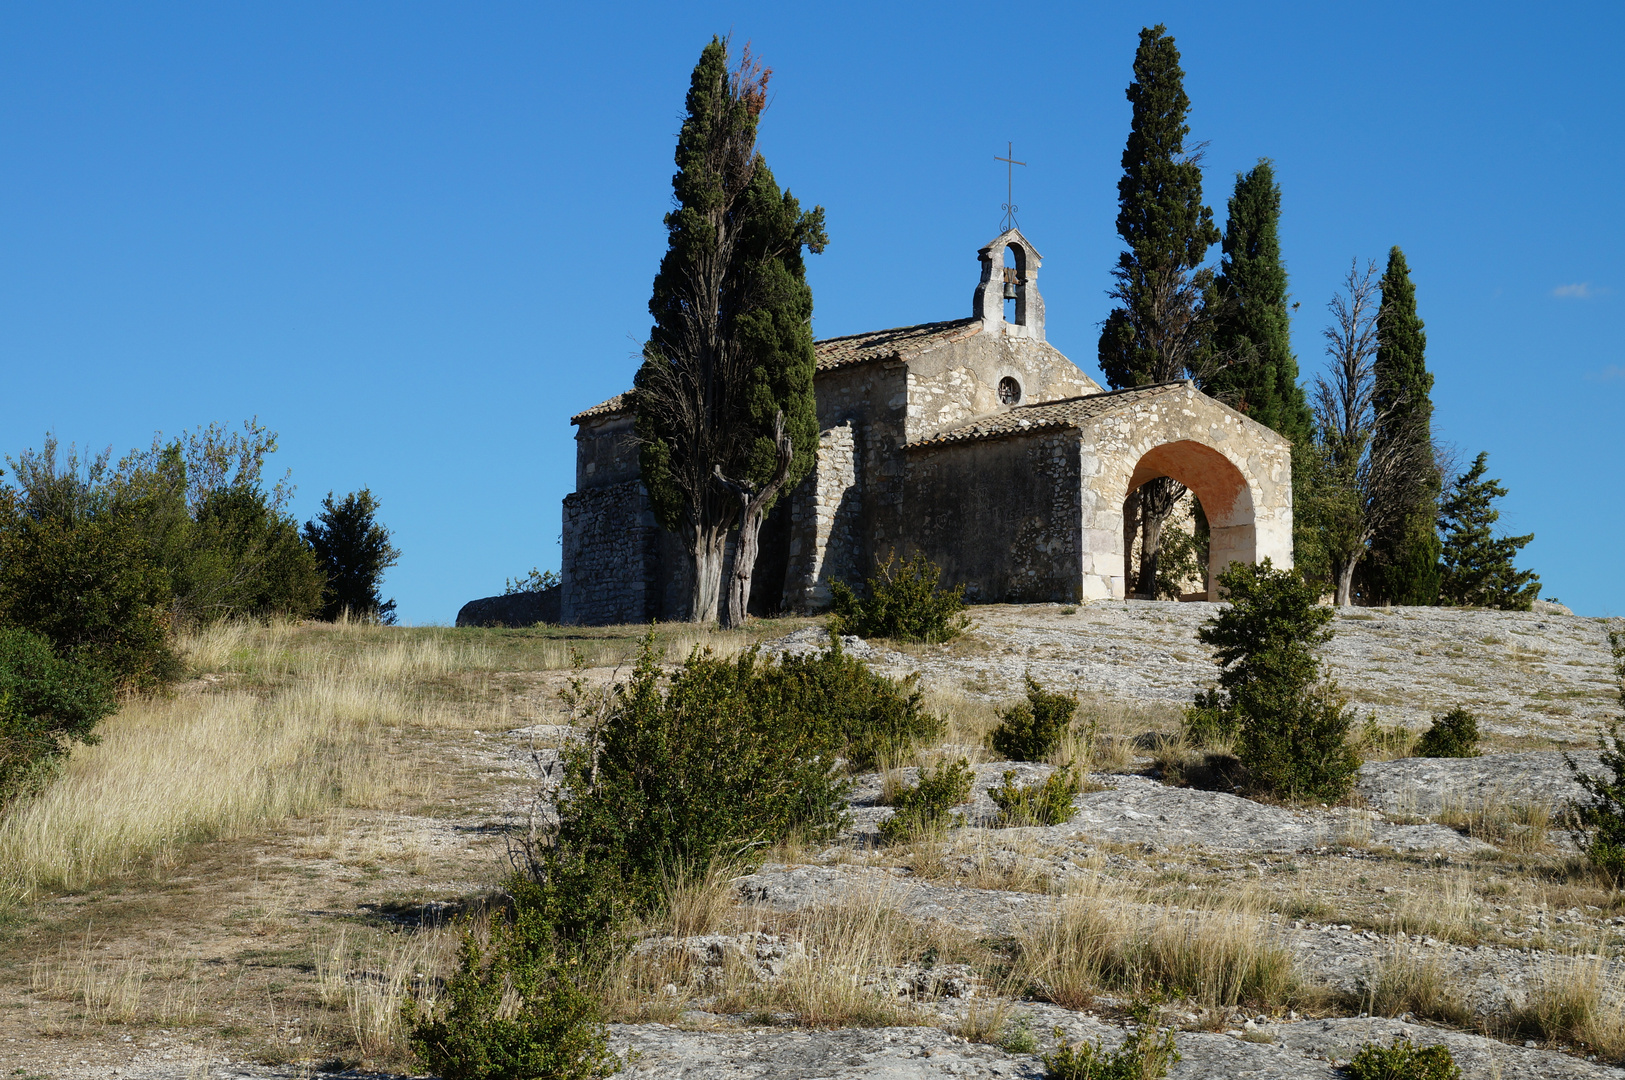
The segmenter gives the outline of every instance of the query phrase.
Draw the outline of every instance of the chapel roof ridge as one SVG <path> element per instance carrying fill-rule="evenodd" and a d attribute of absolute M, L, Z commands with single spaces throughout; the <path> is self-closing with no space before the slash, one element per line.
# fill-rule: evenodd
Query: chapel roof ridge
<path fill-rule="evenodd" d="M 973 317 L 962 318 L 875 330 L 819 340 L 814 344 L 818 370 L 829 370 L 864 362 L 902 357 L 915 354 L 933 346 L 967 338 L 980 331 L 981 321 Z"/>

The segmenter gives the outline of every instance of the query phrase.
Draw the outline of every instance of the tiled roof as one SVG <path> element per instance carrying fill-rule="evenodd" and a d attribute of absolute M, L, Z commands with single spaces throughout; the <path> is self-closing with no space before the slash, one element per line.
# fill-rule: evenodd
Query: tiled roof
<path fill-rule="evenodd" d="M 579 424 L 583 419 L 620 412 L 631 408 L 630 392 L 624 392 L 581 412 L 576 414 L 569 419 L 572 424 Z"/>
<path fill-rule="evenodd" d="M 823 340 L 815 343 L 818 370 L 829 370 L 873 360 L 883 360 L 910 356 L 936 344 L 965 339 L 979 332 L 979 319 L 967 318 L 870 332 Z M 623 393 L 572 416 L 571 424 L 588 418 L 615 413 L 630 408 L 629 393 Z"/>
<path fill-rule="evenodd" d="M 979 319 L 966 318 L 876 331 L 822 340 L 815 343 L 818 370 L 829 370 L 867 361 L 906 357 L 933 345 L 968 338 L 980 329 Z"/>
<path fill-rule="evenodd" d="M 1176 381 L 1017 407 L 1007 412 L 988 416 L 909 444 L 911 448 L 976 441 L 1045 430 L 1055 430 L 1079 426 L 1089 420 L 1132 404 L 1177 392 L 1191 384 Z"/>

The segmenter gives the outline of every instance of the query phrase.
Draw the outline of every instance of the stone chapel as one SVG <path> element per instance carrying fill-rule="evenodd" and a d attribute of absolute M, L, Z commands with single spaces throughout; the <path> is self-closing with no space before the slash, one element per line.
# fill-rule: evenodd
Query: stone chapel
<path fill-rule="evenodd" d="M 1123 597 L 1134 526 L 1123 514 L 1127 495 L 1152 478 L 1168 475 L 1193 490 L 1210 525 L 1208 597 L 1217 599 L 1215 577 L 1234 561 L 1292 564 L 1291 449 L 1280 435 L 1180 381 L 1107 392 L 1045 340 L 1044 304 L 1036 284 L 1042 257 L 1014 227 L 979 249 L 981 270 L 970 317 L 818 341 L 815 388 L 821 437 L 813 470 L 765 521 L 752 586 L 752 613 L 818 610 L 828 605 L 832 579 L 859 584 L 886 555 L 922 552 L 941 567 L 945 586 L 963 585 L 971 602 L 1077 602 Z M 597 625 L 685 617 L 686 564 L 680 542 L 656 525 L 641 484 L 629 397 L 622 394 L 578 414 L 576 490 L 564 499 L 561 621 Z"/>

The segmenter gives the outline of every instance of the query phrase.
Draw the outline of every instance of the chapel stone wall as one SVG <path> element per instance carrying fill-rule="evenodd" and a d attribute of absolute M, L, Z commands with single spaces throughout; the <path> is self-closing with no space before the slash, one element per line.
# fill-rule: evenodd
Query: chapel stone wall
<path fill-rule="evenodd" d="M 937 347 L 908 361 L 906 440 L 914 443 L 977 417 L 1008 411 L 1013 404 L 1028 405 L 1101 392 L 1101 387 L 1046 341 L 983 333 Z M 1020 391 L 1019 401 L 1009 404 L 1000 400 L 1000 383 L 1009 378 Z"/>
<path fill-rule="evenodd" d="M 635 480 L 574 492 L 564 499 L 560 620 L 566 624 L 601 625 L 644 622 L 659 615 L 663 598 L 659 584 L 662 531 L 655 522 L 641 481 Z"/>

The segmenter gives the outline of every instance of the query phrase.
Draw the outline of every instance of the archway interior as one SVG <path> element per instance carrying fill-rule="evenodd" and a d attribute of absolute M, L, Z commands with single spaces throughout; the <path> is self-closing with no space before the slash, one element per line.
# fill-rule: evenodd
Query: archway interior
<path fill-rule="evenodd" d="M 1221 453 L 1211 447 L 1188 439 L 1156 446 L 1141 457 L 1130 479 L 1125 496 L 1132 494 L 1148 481 L 1161 476 L 1171 477 L 1191 490 L 1199 501 L 1209 526 L 1208 578 L 1207 591 L 1209 599 L 1218 600 L 1217 578 L 1233 561 L 1253 562 L 1256 554 L 1256 539 L 1251 491 L 1242 472 Z"/>
<path fill-rule="evenodd" d="M 1005 284 L 1018 284 L 1025 282 L 1025 252 L 1017 245 L 1011 244 L 1006 246 L 1004 253 Z M 1013 325 L 1019 325 L 1025 323 L 1023 307 L 1019 299 L 1007 296 L 1004 300 L 1006 322 Z M 1003 292 L 1011 292 L 1016 290 L 1004 289 Z"/>

